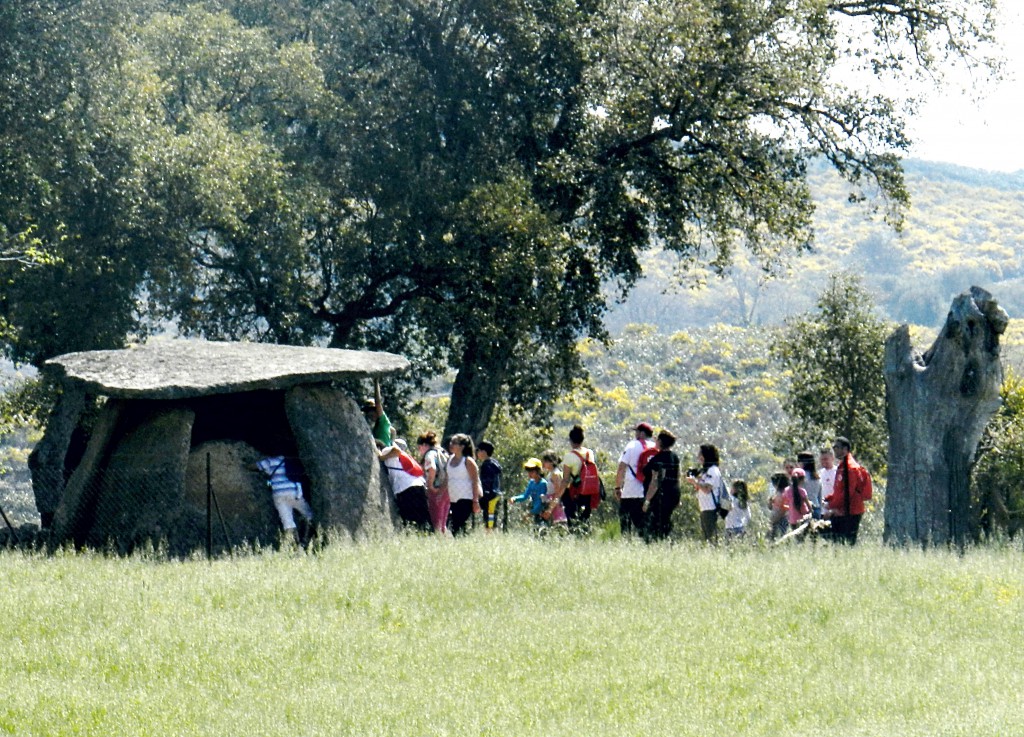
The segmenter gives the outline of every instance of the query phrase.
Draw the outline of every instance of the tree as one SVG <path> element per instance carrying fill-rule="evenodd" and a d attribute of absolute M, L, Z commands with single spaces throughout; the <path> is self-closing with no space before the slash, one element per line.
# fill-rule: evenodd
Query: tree
<path fill-rule="evenodd" d="M 882 368 L 884 344 L 890 327 L 876 315 L 872 297 L 855 274 L 841 273 L 833 276 L 819 297 L 817 310 L 788 319 L 778 342 L 772 346 L 772 353 L 789 376 L 790 386 L 783 406 L 790 418 L 786 427 L 775 435 L 777 448 L 785 453 L 814 448 L 838 435 L 850 439 L 856 457 L 879 473 L 883 470 L 886 458 L 885 387 Z"/>
<path fill-rule="evenodd" d="M 421 377 L 449 364 L 459 371 L 448 424 L 480 436 L 501 394 L 543 414 L 547 398 L 581 373 L 575 345 L 582 336 L 603 338 L 604 283 L 622 296 L 640 274 L 638 254 L 656 240 L 688 264 L 723 268 L 745 247 L 756 261 L 774 261 L 780 244 L 802 248 L 811 242 L 807 163 L 820 156 L 869 192 L 879 187 L 897 211 L 906 201 L 897 154 L 906 147 L 902 117 L 893 100 L 841 86 L 832 73 L 840 60 L 860 60 L 881 75 L 937 70 L 946 53 L 970 58 L 992 38 L 990 0 L 898 1 L 710 0 L 688 3 L 623 0 L 392 0 L 325 3 L 318 0 L 213 0 L 200 6 L 173 0 L 114 20 L 106 30 L 111 64 L 88 66 L 91 94 L 78 104 L 85 161 L 99 176 L 74 169 L 72 184 L 89 182 L 89 197 L 62 197 L 73 267 L 42 270 L 30 288 L 46 290 L 45 310 L 10 312 L 20 331 L 17 350 L 36 359 L 80 343 L 105 344 L 153 319 L 170 318 L 183 330 L 210 336 L 397 349 L 418 361 Z M 48 330 L 65 315 L 92 316 L 91 310 L 72 310 L 55 283 L 67 283 L 107 305 L 91 323 Z M 868 31 L 885 43 L 861 47 L 852 41 Z M 28 284 L 9 303 L 32 302 Z"/>
<path fill-rule="evenodd" d="M 912 347 L 908 326 L 901 326 L 886 340 L 884 366 L 887 401 L 886 419 L 889 431 L 890 472 L 885 509 L 885 540 L 897 543 L 948 544 L 965 545 L 971 530 L 970 475 L 979 442 L 992 415 L 998 410 L 1003 375 L 1000 360 L 1000 336 L 1005 332 L 1009 318 L 990 293 L 975 286 L 954 298 L 943 327 L 931 348 L 922 354 Z"/>
<path fill-rule="evenodd" d="M 996 415 L 986 428 L 980 443 L 971 481 L 972 535 L 977 538 L 984 534 L 987 538 L 1003 531 L 1013 538 L 1024 526 L 1024 380 L 1012 372 L 1007 372 L 1001 391 L 1001 405 Z"/>
<path fill-rule="evenodd" d="M 103 69 L 118 66 L 118 46 L 114 40 L 119 29 L 150 4 L 123 0 L 28 0 L 0 6 L 0 248 L 46 257 L 33 259 L 36 268 L 28 268 L 19 260 L 0 262 L 0 321 L 8 326 L 2 346 L 13 359 L 38 363 L 60 351 L 119 346 L 135 326 L 136 295 L 149 259 L 142 240 L 131 240 L 124 217 L 133 194 L 123 186 L 128 151 L 112 134 L 96 98 L 102 97 Z M 26 252 L 18 244 L 31 245 Z"/>

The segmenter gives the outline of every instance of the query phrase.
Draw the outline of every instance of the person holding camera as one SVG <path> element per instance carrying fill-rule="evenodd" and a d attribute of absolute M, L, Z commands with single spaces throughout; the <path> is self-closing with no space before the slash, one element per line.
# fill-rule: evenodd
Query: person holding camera
<path fill-rule="evenodd" d="M 687 482 L 693 486 L 696 493 L 700 514 L 700 520 L 702 535 L 705 542 L 717 543 L 717 534 L 718 514 L 715 493 L 723 484 L 721 472 L 719 468 L 719 454 L 717 448 L 711 444 L 704 444 L 699 447 L 697 461 L 702 468 L 689 470 L 687 474 Z"/>

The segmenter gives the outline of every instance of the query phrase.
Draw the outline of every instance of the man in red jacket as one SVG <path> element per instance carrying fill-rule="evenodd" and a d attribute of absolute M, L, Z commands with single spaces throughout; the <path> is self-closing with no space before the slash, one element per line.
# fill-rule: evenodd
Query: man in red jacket
<path fill-rule="evenodd" d="M 865 508 L 863 503 L 872 497 L 872 482 L 868 471 L 852 457 L 850 440 L 839 436 L 834 442 L 833 448 L 838 464 L 832 494 L 825 499 L 828 506 L 828 517 L 831 521 L 832 538 L 839 542 L 855 544 L 860 523 Z"/>

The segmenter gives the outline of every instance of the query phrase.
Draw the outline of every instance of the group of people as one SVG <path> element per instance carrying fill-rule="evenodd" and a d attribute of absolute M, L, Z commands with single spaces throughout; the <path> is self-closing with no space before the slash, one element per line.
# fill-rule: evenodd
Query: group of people
<path fill-rule="evenodd" d="M 433 430 L 417 437 L 415 453 L 401 438 L 393 438 L 391 425 L 383 409 L 379 385 L 375 383 L 375 396 L 362 404 L 383 465 L 387 472 L 398 512 L 404 524 L 420 530 L 457 536 L 466 533 L 469 521 L 481 513 L 486 531 L 495 530 L 502 493 L 502 467 L 494 457 L 494 444 L 485 440 L 476 445 L 468 434 L 455 434 L 443 448 Z M 632 428 L 633 435 L 618 459 L 614 491 L 622 535 L 639 535 L 648 540 L 666 539 L 672 533 L 672 517 L 685 489 L 696 496 L 703 540 L 716 543 L 722 519 L 727 540 L 744 536 L 751 519 L 749 491 L 743 478 L 726 483 L 721 470 L 718 449 L 710 443 L 698 446 L 697 467 L 683 470 L 674 434 L 665 428 L 656 433 L 649 423 L 641 422 Z M 772 476 L 769 506 L 773 538 L 812 523 L 837 541 L 855 544 L 866 501 L 872 497 L 870 474 L 852 457 L 850 440 L 840 437 L 817 454 L 803 452 Z M 586 530 L 592 513 L 606 496 L 596 465 L 596 453 L 585 445 L 584 429 L 577 425 L 568 432 L 569 449 L 563 454 L 551 449 L 522 463 L 528 479 L 522 492 L 509 498 L 509 503 L 524 505 L 537 528 L 561 526 L 570 531 Z M 270 479 L 275 504 L 286 531 L 295 529 L 294 512 L 312 524 L 312 511 L 302 497 L 301 487 L 280 457 L 261 460 L 260 467 Z"/>
<path fill-rule="evenodd" d="M 633 428 L 634 437 L 626 446 L 619 459 L 616 477 L 615 495 L 619 503 L 620 528 L 623 534 L 638 533 L 649 539 L 664 539 L 672 532 L 672 514 L 681 502 L 684 483 L 696 495 L 703 539 L 710 542 L 717 540 L 719 519 L 724 518 L 726 534 L 732 538 L 744 535 L 750 519 L 748 488 L 745 481 L 736 479 L 728 489 L 721 471 L 718 449 L 712 444 L 700 444 L 696 459 L 699 467 L 682 471 L 680 458 L 673 448 L 677 438 L 666 428 L 655 434 L 650 423 L 642 422 Z"/>
<path fill-rule="evenodd" d="M 666 428 L 656 433 L 650 423 L 642 422 L 631 429 L 634 435 L 619 457 L 614 491 L 622 535 L 640 535 L 646 540 L 666 539 L 673 532 L 672 516 L 686 490 L 695 495 L 700 515 L 701 535 L 706 542 L 717 542 L 721 520 L 727 540 L 743 537 L 751 520 L 749 491 L 745 479 L 734 479 L 727 484 L 721 470 L 718 449 L 712 444 L 701 444 L 696 454 L 697 468 L 684 469 L 674 447 L 677 437 Z M 436 434 L 430 431 L 417 440 L 420 476 L 401 467 L 416 462 L 400 439 L 387 446 L 378 438 L 382 461 L 388 469 L 402 520 L 417 527 L 457 535 L 465 531 L 470 515 L 482 512 L 486 530 L 494 530 L 497 520 L 497 505 L 501 495 L 501 467 L 493 457 L 494 444 L 483 440 L 475 450 L 469 435 L 453 435 L 446 454 L 438 445 Z M 837 541 L 855 544 L 866 501 L 872 497 L 870 474 L 853 458 L 850 442 L 841 436 L 817 455 L 805 451 L 783 465 L 783 471 L 773 475 L 769 506 L 773 538 L 815 522 L 817 530 Z M 551 449 L 522 463 L 528 479 L 522 492 L 509 498 L 509 503 L 524 505 L 537 528 L 563 526 L 570 531 L 585 530 L 592 513 L 606 496 L 597 472 L 595 451 L 585 446 L 584 430 L 578 425 L 569 430 L 569 448 L 564 456 Z M 411 488 L 415 495 L 402 497 Z"/>
<path fill-rule="evenodd" d="M 546 451 L 538 458 L 529 458 L 523 465 L 529 480 L 523 492 L 511 498 L 510 503 L 529 503 L 529 510 L 537 527 L 562 526 L 572 530 L 585 529 L 589 522 L 592 513 L 600 504 L 604 495 L 597 469 L 595 451 L 584 446 L 585 436 L 582 427 L 577 425 L 570 430 L 569 439 L 570 448 L 563 458 L 554 448 Z"/>
<path fill-rule="evenodd" d="M 670 431 L 663 430 L 655 436 L 651 424 L 642 422 L 633 428 L 634 437 L 626 446 L 619 460 L 615 492 L 619 502 L 620 525 L 623 532 L 642 531 L 650 539 L 667 537 L 672 528 L 671 516 L 681 499 L 681 479 L 691 486 L 698 504 L 702 537 L 707 542 L 717 542 L 719 519 L 723 519 L 726 539 L 744 536 L 750 520 L 749 491 L 745 479 L 734 479 L 727 486 L 721 472 L 718 449 L 712 444 L 700 445 L 697 455 L 698 468 L 688 469 L 681 478 L 679 457 L 671 450 L 676 440 Z M 769 500 L 773 538 L 801 529 L 814 529 L 836 541 L 855 545 L 866 502 L 873 496 L 870 473 L 853 458 L 851 443 L 846 437 L 837 437 L 831 447 L 820 450 L 818 468 L 813 452 L 800 452 L 795 461 L 784 461 L 783 472 L 772 476 L 772 493 Z"/>
<path fill-rule="evenodd" d="M 855 545 L 866 502 L 872 498 L 873 489 L 870 473 L 853 458 L 851 443 L 846 437 L 837 437 L 832 446 L 819 449 L 817 464 L 813 452 L 800 452 L 795 460 L 786 460 L 783 465 L 783 471 L 772 476 L 772 493 L 769 501 L 773 537 L 777 537 L 812 521 L 828 520 L 826 535 L 837 541 Z"/>
<path fill-rule="evenodd" d="M 502 467 L 493 457 L 494 445 L 485 439 L 475 446 L 470 435 L 454 434 L 444 449 L 439 445 L 436 432 L 430 431 L 418 437 L 415 454 L 401 438 L 385 444 L 381 438 L 375 438 L 380 459 L 388 473 L 399 515 L 404 523 L 417 529 L 456 536 L 467 532 L 469 519 L 481 513 L 485 531 L 495 530 L 498 520 L 499 502 L 502 498 Z M 576 427 L 570 433 L 570 448 L 564 459 L 552 450 L 545 452 L 542 458 L 530 458 L 523 464 L 529 480 L 523 493 L 508 499 L 512 503 L 527 502 L 538 525 L 563 524 L 572 529 L 585 525 L 601 499 L 599 482 L 594 451 L 585 447 L 582 428 Z"/>

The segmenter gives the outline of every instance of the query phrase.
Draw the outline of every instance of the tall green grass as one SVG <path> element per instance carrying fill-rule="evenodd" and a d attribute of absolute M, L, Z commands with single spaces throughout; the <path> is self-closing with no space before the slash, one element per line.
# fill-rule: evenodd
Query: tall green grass
<path fill-rule="evenodd" d="M 624 541 L 539 540 L 523 535 L 479 537 L 456 541 L 404 536 L 380 542 L 336 544 L 315 555 L 267 552 L 207 563 L 66 553 L 48 557 L 10 552 L 0 554 L 0 734 L 33 735 L 628 735 L 1016 735 L 1024 732 L 1024 560 L 1019 550 L 976 550 L 965 555 L 896 551 L 876 546 L 707 549 L 696 545 L 650 546 Z"/>

